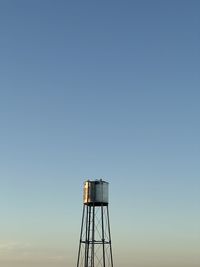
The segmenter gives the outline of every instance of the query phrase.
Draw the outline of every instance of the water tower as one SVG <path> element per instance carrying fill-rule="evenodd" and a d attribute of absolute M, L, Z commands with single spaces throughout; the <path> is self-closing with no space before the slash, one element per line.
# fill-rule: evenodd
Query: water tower
<path fill-rule="evenodd" d="M 84 182 L 83 199 L 83 209 L 81 226 L 80 241 L 79 246 L 77 263 L 77 267 L 113 267 L 112 249 L 111 242 L 111 237 L 109 217 L 108 202 L 108 182 L 102 180 L 98 180 L 92 181 L 88 180 Z"/>

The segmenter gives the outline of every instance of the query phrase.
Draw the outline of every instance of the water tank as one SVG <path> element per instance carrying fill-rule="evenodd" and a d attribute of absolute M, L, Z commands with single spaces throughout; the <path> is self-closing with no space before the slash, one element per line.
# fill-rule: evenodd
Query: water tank
<path fill-rule="evenodd" d="M 90 205 L 99 206 L 103 205 L 104 206 L 108 205 L 108 182 L 106 182 L 102 180 L 98 180 L 92 181 L 89 180 L 84 183 L 84 187 L 83 200 L 84 204 L 90 206 Z"/>

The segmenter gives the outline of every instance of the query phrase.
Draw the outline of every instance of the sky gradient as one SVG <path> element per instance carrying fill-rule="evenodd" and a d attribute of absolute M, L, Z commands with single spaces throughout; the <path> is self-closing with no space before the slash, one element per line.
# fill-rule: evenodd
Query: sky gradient
<path fill-rule="evenodd" d="M 26 1 L 0 0 L 0 7 L 0 213 L 0 266 L 5 267 L 51 267 L 76 266 L 82 207 L 82 186 L 85 179 L 104 179 L 110 183 L 110 214 L 114 261 L 115 267 L 199 267 L 200 261 L 200 207 L 200 174 L 199 170 L 200 152 L 200 2 L 195 0 L 143 1 L 86 1 L 42 0 Z"/>

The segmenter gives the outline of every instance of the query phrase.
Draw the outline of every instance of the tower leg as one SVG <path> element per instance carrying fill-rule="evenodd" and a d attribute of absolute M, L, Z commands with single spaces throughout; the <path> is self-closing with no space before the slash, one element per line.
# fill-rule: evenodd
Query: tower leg
<path fill-rule="evenodd" d="M 91 259 L 91 267 L 94 267 L 94 253 L 95 247 L 94 249 L 95 241 L 95 207 L 93 204 L 92 209 L 92 244 Z"/>
<path fill-rule="evenodd" d="M 105 243 L 104 228 L 104 209 L 103 211 L 104 208 L 102 204 L 101 207 L 101 216 L 102 230 L 102 242 L 103 256 L 103 267 L 105 267 Z"/>
<path fill-rule="evenodd" d="M 81 248 L 82 242 L 83 227 L 84 220 L 85 210 L 85 205 L 83 205 L 82 219 L 81 228 L 80 239 L 79 243 L 78 256 L 77 263 L 77 267 L 79 267 L 80 257 Z"/>
<path fill-rule="evenodd" d="M 89 227 L 88 222 L 88 218 L 89 210 L 89 206 L 87 206 L 86 211 L 86 226 L 85 241 L 85 259 L 84 263 L 85 261 L 84 267 L 87 267 L 88 262 L 87 264 L 88 247 L 89 245 L 88 242 L 88 225 Z"/>
<path fill-rule="evenodd" d="M 111 238 L 110 223 L 109 216 L 108 205 L 106 208 L 107 212 L 107 216 L 108 226 L 109 239 L 110 251 L 111 267 L 113 267 L 113 263 L 112 248 Z"/>
<path fill-rule="evenodd" d="M 90 250 L 90 240 L 91 224 L 91 206 L 88 206 L 88 222 L 87 220 L 88 227 L 86 233 L 86 239 L 87 237 L 86 244 L 86 267 L 88 267 L 89 262 Z"/>

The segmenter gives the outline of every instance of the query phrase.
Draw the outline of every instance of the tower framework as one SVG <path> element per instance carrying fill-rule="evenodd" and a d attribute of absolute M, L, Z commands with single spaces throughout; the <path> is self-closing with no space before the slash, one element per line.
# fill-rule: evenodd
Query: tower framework
<path fill-rule="evenodd" d="M 81 227 L 80 240 L 78 252 L 77 267 L 113 267 L 112 247 L 111 240 L 110 222 L 109 218 L 108 197 L 108 183 L 102 180 L 89 181 L 89 180 L 84 183 L 83 206 L 82 218 Z"/>

